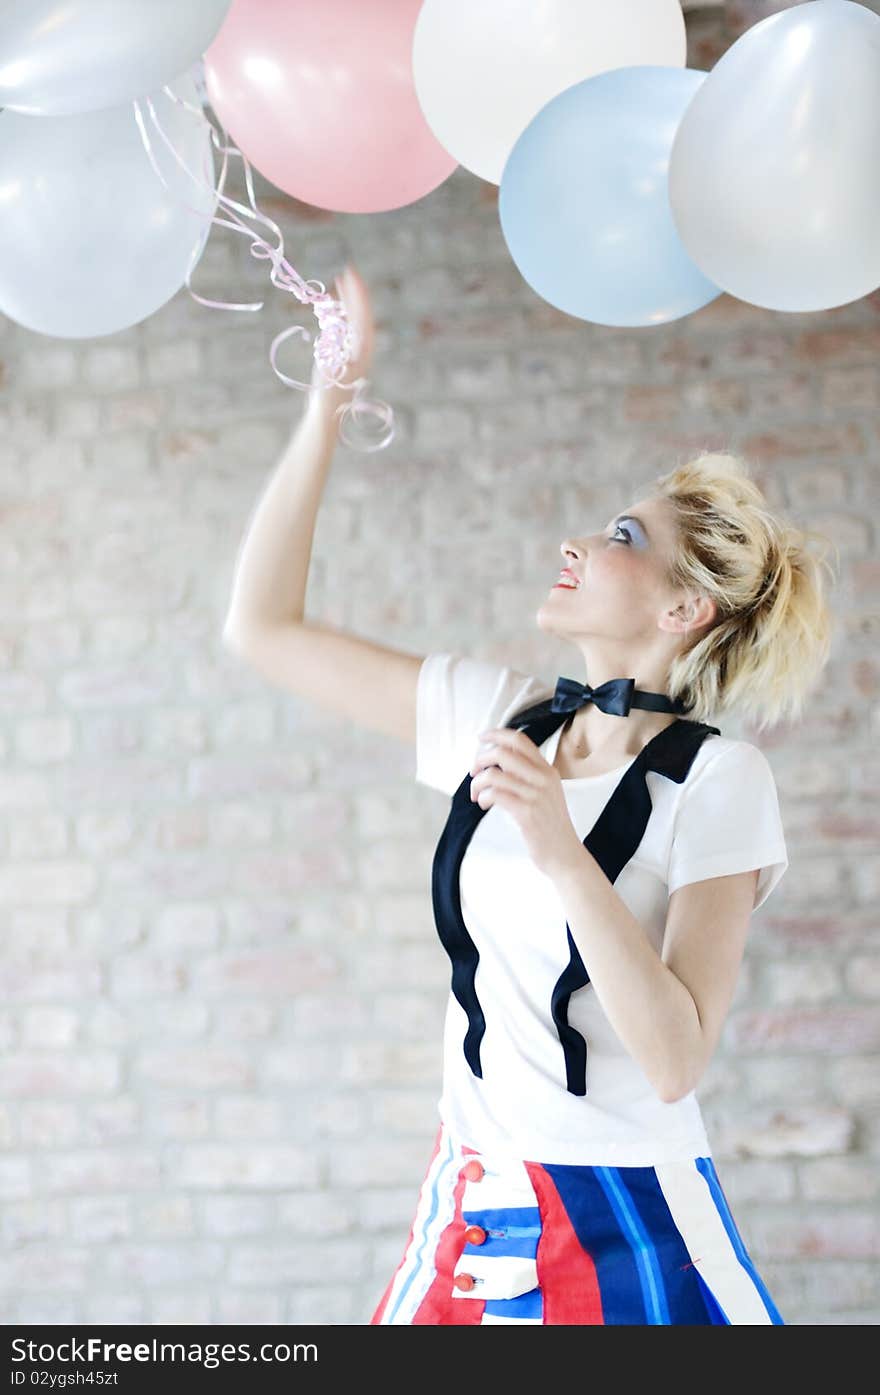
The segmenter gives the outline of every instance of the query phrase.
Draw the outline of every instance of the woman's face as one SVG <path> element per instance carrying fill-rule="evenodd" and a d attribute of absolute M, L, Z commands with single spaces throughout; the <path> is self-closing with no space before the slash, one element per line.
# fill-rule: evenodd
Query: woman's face
<path fill-rule="evenodd" d="M 574 590 L 562 585 L 572 577 L 557 576 L 536 616 L 539 627 L 564 637 L 606 637 L 621 641 L 657 638 L 658 618 L 682 599 L 667 584 L 667 567 L 674 539 L 671 509 L 663 498 L 648 499 L 632 504 L 613 516 L 602 531 L 589 535 L 567 538 L 561 543 L 562 567 L 570 570 L 579 583 Z"/>

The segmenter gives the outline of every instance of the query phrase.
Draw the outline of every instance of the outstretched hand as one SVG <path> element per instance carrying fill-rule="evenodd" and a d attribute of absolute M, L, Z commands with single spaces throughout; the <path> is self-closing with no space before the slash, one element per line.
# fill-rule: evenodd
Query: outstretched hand
<path fill-rule="evenodd" d="M 341 379 L 342 384 L 353 384 L 357 378 L 367 378 L 372 360 L 375 332 L 371 302 L 367 287 L 354 265 L 349 263 L 335 281 L 336 296 L 342 304 L 353 333 L 354 345 L 352 355 L 346 364 Z M 353 393 L 349 387 L 320 387 L 326 381 L 314 363 L 311 378 L 312 385 L 317 389 L 315 396 L 327 400 L 328 404 L 334 407 L 352 400 Z"/>

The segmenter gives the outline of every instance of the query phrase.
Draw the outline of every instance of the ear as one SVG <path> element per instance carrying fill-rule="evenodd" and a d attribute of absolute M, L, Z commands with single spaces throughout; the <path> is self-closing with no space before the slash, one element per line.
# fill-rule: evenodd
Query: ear
<path fill-rule="evenodd" d="M 717 606 L 714 600 L 699 593 L 690 593 L 679 604 L 662 614 L 659 623 L 660 628 L 671 632 L 688 634 L 712 624 L 717 617 Z"/>

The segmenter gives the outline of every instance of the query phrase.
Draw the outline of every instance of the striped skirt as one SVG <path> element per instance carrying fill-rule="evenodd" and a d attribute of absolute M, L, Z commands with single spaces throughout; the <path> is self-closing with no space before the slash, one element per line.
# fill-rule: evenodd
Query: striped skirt
<path fill-rule="evenodd" d="M 739 1234 L 710 1156 L 648 1166 L 561 1165 L 493 1158 L 456 1141 L 441 1122 L 403 1256 L 371 1318 L 370 1325 L 586 1324 L 653 1325 L 684 1324 L 785 1324 Z"/>

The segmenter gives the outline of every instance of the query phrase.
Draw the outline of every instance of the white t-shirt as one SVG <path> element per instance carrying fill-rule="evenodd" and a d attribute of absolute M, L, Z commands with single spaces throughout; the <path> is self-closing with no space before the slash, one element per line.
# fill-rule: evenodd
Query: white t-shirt
<path fill-rule="evenodd" d="M 591 983 L 571 993 L 567 1018 L 587 1042 L 586 1096 L 567 1091 L 564 1054 L 551 1013 L 551 991 L 569 958 L 564 908 L 552 880 L 535 866 L 515 819 L 497 805 L 481 816 L 462 859 L 459 880 L 462 917 L 479 954 L 474 986 L 486 1021 L 480 1049 L 482 1079 L 472 1072 L 463 1051 L 469 1019 L 450 989 L 444 1030 L 442 1094 L 438 1104 L 440 1116 L 461 1141 L 481 1151 L 494 1150 L 535 1162 L 638 1166 L 711 1154 L 695 1092 L 665 1103 L 611 1026 Z M 749 742 L 710 734 L 700 746 L 685 780 L 680 784 L 652 770 L 646 774 L 653 809 L 640 845 L 613 885 L 660 953 L 669 895 L 682 884 L 759 867 L 754 908 L 763 904 L 789 864 L 773 774 L 764 752 Z M 552 695 L 556 685 L 502 665 L 437 651 L 425 657 L 418 676 L 416 780 L 451 797 L 470 769 L 483 728 L 504 725 L 515 713 Z M 562 782 L 572 820 L 581 840 L 587 836 L 628 766 Z M 552 765 L 563 722 L 538 749 Z"/>

